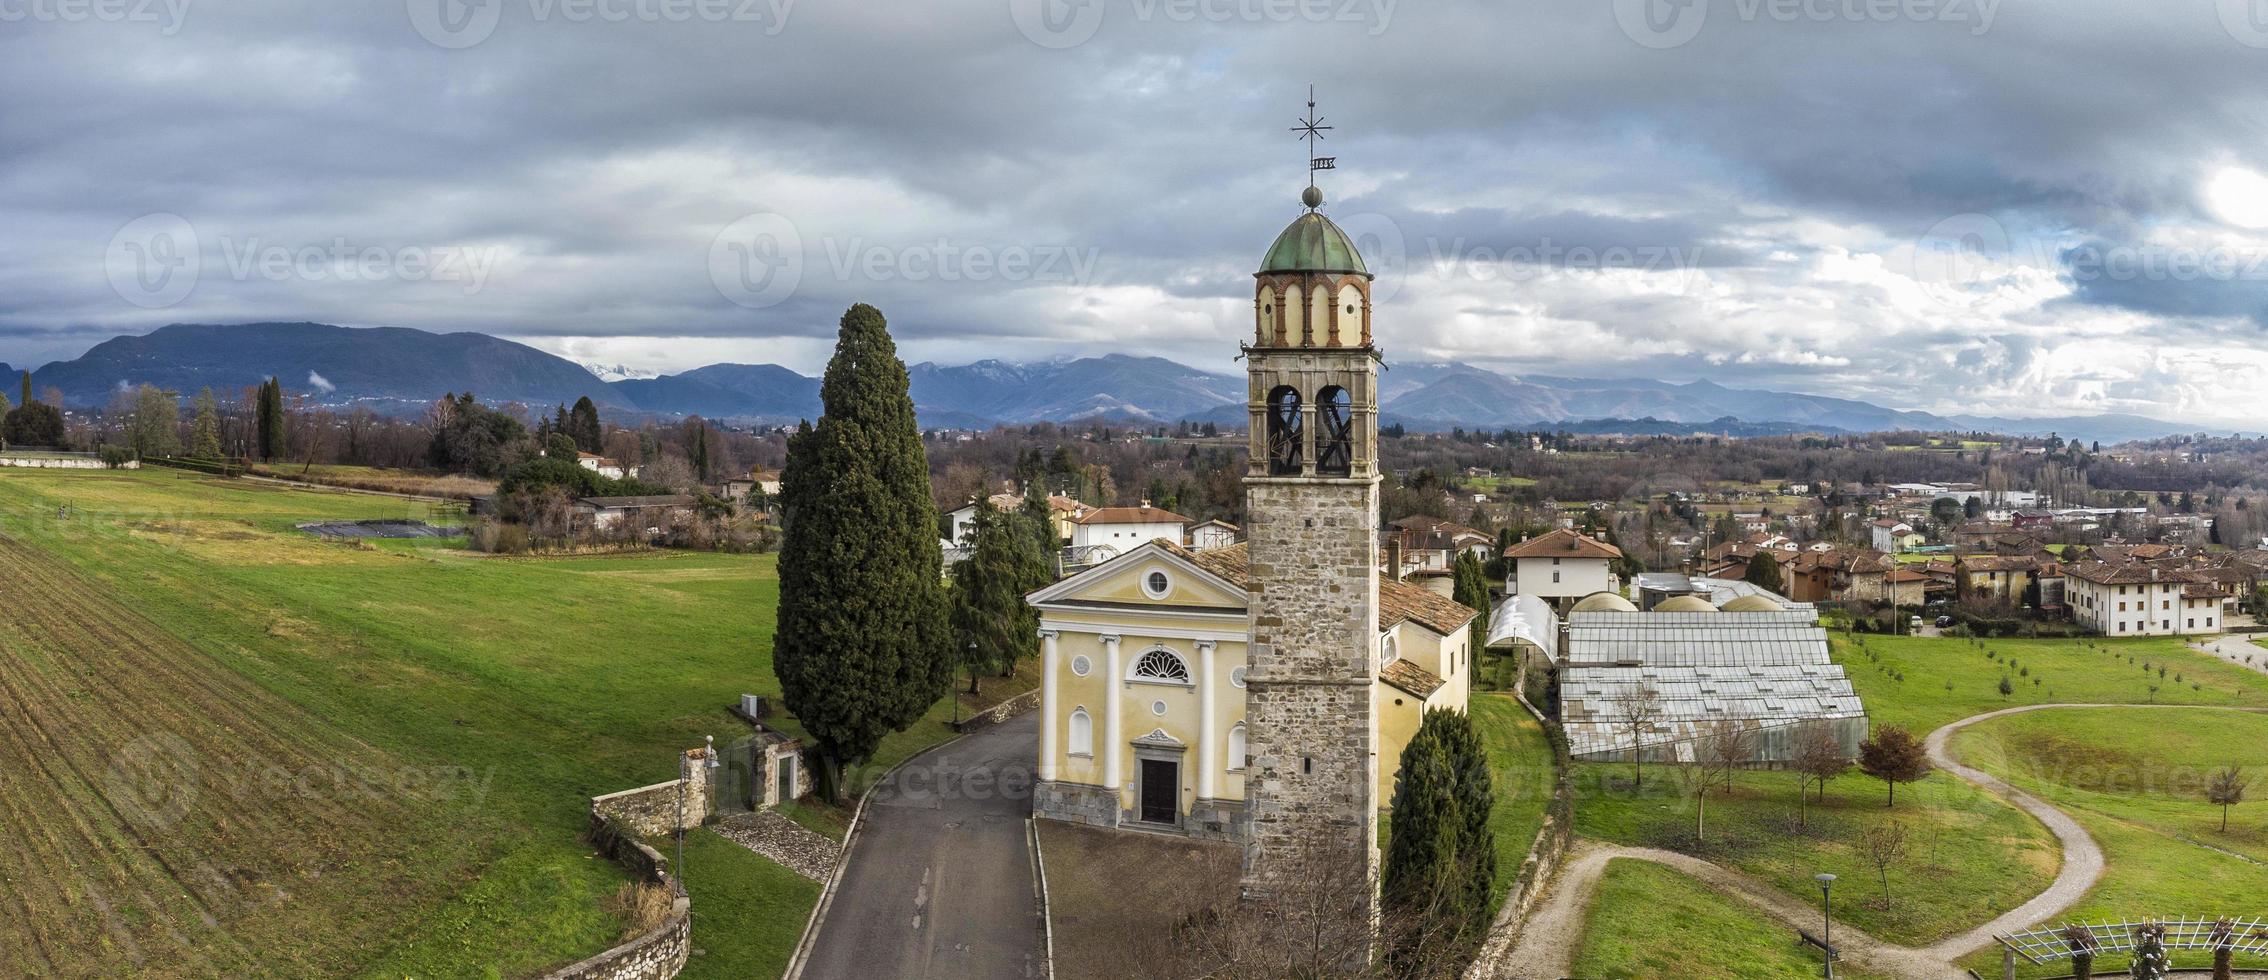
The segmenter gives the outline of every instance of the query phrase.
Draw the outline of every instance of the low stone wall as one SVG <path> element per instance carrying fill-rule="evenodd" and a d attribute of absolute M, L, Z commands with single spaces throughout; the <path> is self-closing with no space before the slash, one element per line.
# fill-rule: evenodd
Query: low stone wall
<path fill-rule="evenodd" d="M 592 798 L 592 813 L 618 821 L 636 835 L 657 836 L 700 826 L 710 811 L 708 749 L 691 749 L 684 754 L 683 770 L 687 775 L 680 793 L 680 781 L 674 780 Z"/>
<path fill-rule="evenodd" d="M 593 845 L 626 868 L 643 883 L 668 888 L 677 893 L 669 918 L 648 932 L 593 957 L 545 975 L 544 980 L 671 980 L 681 971 L 690 954 L 690 902 L 670 875 L 668 859 L 642 839 L 700 826 L 710 813 L 708 750 L 699 748 L 686 751 L 681 761 L 687 777 L 680 795 L 680 782 L 672 781 L 592 798 L 587 836 Z"/>
<path fill-rule="evenodd" d="M 658 885 L 669 882 L 668 858 L 641 839 L 639 835 L 615 819 L 594 811 L 590 818 L 589 839 L 594 846 L 645 882 Z"/>
<path fill-rule="evenodd" d="M 690 933 L 691 921 L 689 899 L 677 898 L 674 903 L 671 916 L 652 931 L 596 956 L 547 975 L 545 980 L 669 980 L 681 971 L 691 952 Z"/>
<path fill-rule="evenodd" d="M 995 725 L 1019 715 L 1036 709 L 1040 706 L 1042 690 L 1036 689 L 1012 697 L 959 722 L 954 726 L 957 731 L 965 734 Z"/>
<path fill-rule="evenodd" d="M 1547 808 L 1544 824 L 1521 864 L 1481 948 L 1465 975 L 1470 980 L 1483 980 L 1501 973 L 1502 959 L 1510 953 L 1527 916 L 1553 877 L 1573 842 L 1573 812 L 1571 763 L 1565 738 L 1556 725 L 1516 692 L 1521 704 L 1542 722 L 1553 749 L 1556 776 L 1552 799 Z"/>
<path fill-rule="evenodd" d="M 110 467 L 94 454 L 35 454 L 11 455 L 0 451 L 0 467 L 13 467 L 55 469 L 104 469 Z M 119 469 L 139 469 L 141 464 L 136 460 L 126 460 L 119 464 Z"/>

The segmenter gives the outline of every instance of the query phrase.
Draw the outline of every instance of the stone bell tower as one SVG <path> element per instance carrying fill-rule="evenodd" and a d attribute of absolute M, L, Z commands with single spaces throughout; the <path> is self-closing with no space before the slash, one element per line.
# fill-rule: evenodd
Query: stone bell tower
<path fill-rule="evenodd" d="M 1376 845 L 1377 725 L 1373 704 L 1378 624 L 1377 352 L 1371 344 L 1371 277 L 1348 235 L 1320 212 L 1322 193 L 1311 183 L 1302 196 L 1307 209 L 1277 237 L 1256 274 L 1255 333 L 1244 349 L 1249 367 L 1250 464 L 1245 478 L 1251 587 L 1247 688 L 1249 838 L 1242 881 L 1245 900 L 1264 906 L 1288 885 L 1328 874 L 1346 890 L 1353 912 L 1375 921 L 1379 853 Z"/>

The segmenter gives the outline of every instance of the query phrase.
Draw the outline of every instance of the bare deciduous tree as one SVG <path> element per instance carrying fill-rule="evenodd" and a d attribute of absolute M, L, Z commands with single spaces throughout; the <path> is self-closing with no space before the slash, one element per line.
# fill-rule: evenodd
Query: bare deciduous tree
<path fill-rule="evenodd" d="M 1832 723 L 1812 719 L 1801 724 L 1794 734 L 1790 768 L 1799 774 L 1799 819 L 1808 824 L 1808 785 L 1817 783 L 1820 801 L 1824 803 L 1824 792 L 1827 782 L 1847 771 L 1852 765 L 1852 758 L 1846 751 Z"/>
<path fill-rule="evenodd" d="M 1619 728 L 1628 733 L 1634 767 L 1634 789 L 1642 788 L 1642 759 L 1645 737 L 1652 729 L 1663 713 L 1659 692 L 1649 687 L 1635 686 L 1614 696 L 1611 702 L 1615 713 L 1615 721 Z"/>
<path fill-rule="evenodd" d="M 1904 822 L 1887 818 L 1870 825 L 1861 831 L 1860 840 L 1861 851 L 1876 869 L 1883 891 L 1883 900 L 1886 907 L 1890 903 L 1891 897 L 1887 879 L 1887 869 L 1902 860 L 1908 852 L 1909 831 Z"/>
<path fill-rule="evenodd" d="M 2209 802 L 2222 808 L 2221 831 L 2226 834 L 2229 808 L 2243 801 L 2249 781 L 2240 767 L 2230 766 L 2214 773 L 2209 779 L 2206 792 Z"/>
<path fill-rule="evenodd" d="M 1696 778 L 1694 784 L 1697 841 L 1705 840 L 1705 815 L 1706 795 L 1715 788 L 1730 789 L 1735 773 L 1754 759 L 1756 752 L 1756 733 L 1747 724 L 1731 719 L 1719 719 L 1709 723 L 1695 743 Z"/>

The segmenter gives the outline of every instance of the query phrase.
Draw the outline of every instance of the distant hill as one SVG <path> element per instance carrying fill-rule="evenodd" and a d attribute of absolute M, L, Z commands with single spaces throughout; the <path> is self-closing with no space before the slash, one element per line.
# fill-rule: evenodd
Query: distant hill
<path fill-rule="evenodd" d="M 254 386 L 274 375 L 292 392 L 308 392 L 324 402 L 360 401 L 401 406 L 426 405 L 446 392 L 472 391 L 483 400 L 551 404 L 588 396 L 599 402 L 610 400 L 609 387 L 580 366 L 528 346 L 476 333 L 437 334 L 405 328 L 351 328 L 311 323 L 261 323 L 236 325 L 175 324 L 141 336 L 120 336 L 100 343 L 76 360 L 50 363 L 34 372 L 35 388 L 59 387 L 68 405 L 102 405 L 120 385 L 152 384 L 188 395 L 208 386 L 220 394 Z"/>
<path fill-rule="evenodd" d="M 776 365 L 717 364 L 674 375 L 616 381 L 610 385 L 618 398 L 635 408 L 661 414 L 684 415 L 698 414 L 709 418 L 758 417 L 784 419 L 815 418 L 819 410 L 819 381 Z"/>
<path fill-rule="evenodd" d="M 349 328 L 313 323 L 264 323 L 228 326 L 176 324 L 142 336 L 106 340 L 76 360 L 49 364 L 33 374 L 36 388 L 59 387 L 73 405 L 103 405 L 120 384 L 152 383 L 188 395 L 205 386 L 229 392 L 274 377 L 329 404 L 359 403 L 406 414 L 446 392 L 471 391 L 485 400 L 544 406 L 589 397 L 614 414 L 786 423 L 818 416 L 820 380 L 771 364 L 716 364 L 658 378 L 628 377 L 620 367 L 589 368 L 518 343 L 474 333 L 437 334 L 403 328 Z M 1972 430 L 2117 442 L 2191 432 L 2197 428 L 2131 415 L 2021 419 L 1900 411 L 1853 399 L 1727 387 L 1713 383 L 1510 375 L 1459 362 L 1395 362 L 1380 376 L 1381 420 L 1419 430 L 1541 428 L 1590 433 L 1755 435 L 1809 431 Z M 916 410 L 926 426 L 980 428 L 1001 424 L 1097 420 L 1144 425 L 1207 421 L 1236 428 L 1246 423 L 1245 380 L 1151 356 L 1111 355 L 1030 363 L 990 360 L 954 366 L 923 362 L 908 368 Z"/>

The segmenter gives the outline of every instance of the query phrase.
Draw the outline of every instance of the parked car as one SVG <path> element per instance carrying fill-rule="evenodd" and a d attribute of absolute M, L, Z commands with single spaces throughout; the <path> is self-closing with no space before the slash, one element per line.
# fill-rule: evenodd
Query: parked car
<path fill-rule="evenodd" d="M 1951 616 L 1941 615 L 1935 619 L 1935 626 L 1940 629 L 1947 628 L 1953 625 L 1954 621 Z"/>

